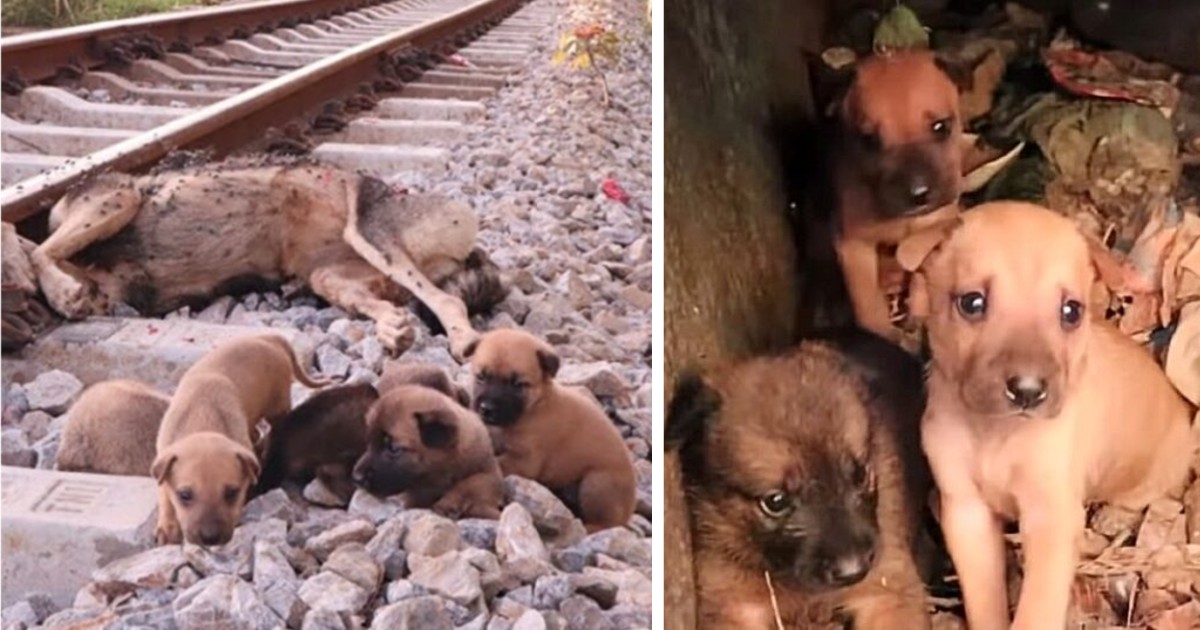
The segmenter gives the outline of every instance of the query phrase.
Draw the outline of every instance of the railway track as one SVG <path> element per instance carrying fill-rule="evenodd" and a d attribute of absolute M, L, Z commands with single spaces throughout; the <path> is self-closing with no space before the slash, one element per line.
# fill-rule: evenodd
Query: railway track
<path fill-rule="evenodd" d="M 305 153 L 338 167 L 383 174 L 415 169 L 444 170 L 450 146 L 462 141 L 485 116 L 483 102 L 505 83 L 508 72 L 522 64 L 549 14 L 520 0 L 278 0 L 140 18 L 0 39 L 3 78 L 0 204 L 4 221 L 16 223 L 37 216 L 73 184 L 104 170 L 143 171 L 174 150 L 202 150 L 215 156 L 262 151 Z"/>

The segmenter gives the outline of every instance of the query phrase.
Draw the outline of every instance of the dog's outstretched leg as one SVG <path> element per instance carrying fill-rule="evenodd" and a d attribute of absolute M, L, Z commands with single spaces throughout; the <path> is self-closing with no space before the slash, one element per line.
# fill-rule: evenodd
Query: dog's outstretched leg
<path fill-rule="evenodd" d="M 51 211 L 51 222 L 60 219 L 61 223 L 47 239 L 29 255 L 36 272 L 40 286 L 50 306 L 65 317 L 76 319 L 105 312 L 108 306 L 106 297 L 98 293 L 95 286 L 85 280 L 86 276 L 67 260 L 93 243 L 112 237 L 129 224 L 139 213 L 142 198 L 131 177 L 111 175 L 93 186 L 63 198 Z"/>
<path fill-rule="evenodd" d="M 377 334 L 382 344 L 391 351 L 401 353 L 408 349 L 415 340 L 415 332 L 410 322 L 411 317 L 406 309 L 387 300 L 382 296 L 390 282 L 386 276 L 368 263 L 361 260 L 352 259 L 317 268 L 309 277 L 309 284 L 314 292 L 329 302 L 351 313 L 364 315 L 375 321 Z"/>
<path fill-rule="evenodd" d="M 471 326 L 466 306 L 461 300 L 440 290 L 418 267 L 401 246 L 391 247 L 385 252 L 366 240 L 357 230 L 353 222 L 348 222 L 343 238 L 361 257 L 393 281 L 406 289 L 429 308 L 437 317 L 447 332 L 453 355 L 462 361 L 464 349 L 479 336 Z"/>

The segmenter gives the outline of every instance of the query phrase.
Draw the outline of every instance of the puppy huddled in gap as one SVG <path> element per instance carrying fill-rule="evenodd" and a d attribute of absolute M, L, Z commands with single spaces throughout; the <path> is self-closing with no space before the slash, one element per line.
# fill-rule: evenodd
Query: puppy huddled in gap
<path fill-rule="evenodd" d="M 838 208 L 834 242 L 858 325 L 895 341 L 899 331 L 891 325 L 889 306 L 879 275 L 879 248 L 896 246 L 906 235 L 957 215 L 962 173 L 962 124 L 957 87 L 930 51 L 907 51 L 869 57 L 856 65 L 853 77 L 839 108 L 839 130 L 834 157 L 834 179 Z"/>
<path fill-rule="evenodd" d="M 504 475 L 516 475 L 539 482 L 560 496 L 580 517 L 589 532 L 626 525 L 634 512 L 636 497 L 636 475 L 629 452 L 618 430 L 592 396 L 558 384 L 555 380 L 561 361 L 550 345 L 530 334 L 519 330 L 501 329 L 487 332 L 465 350 L 475 377 L 472 406 L 491 429 Z"/>
<path fill-rule="evenodd" d="M 254 450 L 258 422 L 265 419 L 272 427 L 291 410 L 290 390 L 293 379 L 313 389 L 329 383 L 311 378 L 301 367 L 289 343 L 279 335 L 267 334 L 237 338 L 220 344 L 185 372 L 163 417 L 155 442 L 156 456 L 150 471 L 160 485 L 156 539 L 159 544 L 188 542 L 207 545 L 227 543 L 240 520 L 247 497 L 256 484 L 262 467 Z"/>
<path fill-rule="evenodd" d="M 150 476 L 156 453 L 155 443 L 159 428 L 170 402 L 170 397 L 147 384 L 137 381 L 120 379 L 100 382 L 87 388 L 71 407 L 63 430 L 57 455 L 56 468 L 63 471 L 139 476 Z"/>
<path fill-rule="evenodd" d="M 922 424 L 922 443 L 940 492 L 941 524 L 963 593 L 968 622 L 973 630 L 1010 628 L 1003 521 L 1018 520 L 1025 559 L 1024 576 L 1012 628 L 1065 628 L 1087 503 L 1102 501 L 1137 509 L 1183 484 L 1196 449 L 1189 427 L 1193 412 L 1146 350 L 1089 311 L 1089 296 L 1097 275 L 1087 242 L 1069 219 L 1050 210 L 1026 203 L 995 202 L 979 205 L 945 226 L 916 234 L 900 245 L 898 259 L 917 274 L 910 299 L 912 312 L 925 320 L 931 353 L 928 406 Z"/>
<path fill-rule="evenodd" d="M 850 331 L 825 338 L 805 341 L 786 354 L 753 359 L 719 368 L 704 376 L 688 375 L 680 379 L 668 408 L 667 447 L 679 450 L 691 515 L 700 628 L 763 629 L 852 625 L 857 629 L 928 628 L 925 592 L 914 552 L 929 480 L 916 433 L 924 404 L 921 367 L 901 349 L 867 332 Z"/>
<path fill-rule="evenodd" d="M 477 415 L 461 404 L 453 384 L 441 368 L 414 364 L 390 364 L 379 381 L 380 397 L 367 411 L 365 450 L 354 465 L 353 478 L 357 485 L 378 496 L 404 495 L 406 507 L 431 509 L 450 518 L 498 518 L 504 499 L 501 473 L 487 429 Z"/>

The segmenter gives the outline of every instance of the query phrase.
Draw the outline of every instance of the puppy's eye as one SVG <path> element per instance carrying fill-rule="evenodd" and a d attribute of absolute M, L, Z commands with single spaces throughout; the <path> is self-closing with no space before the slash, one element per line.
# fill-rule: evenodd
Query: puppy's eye
<path fill-rule="evenodd" d="M 487 379 L 487 375 L 482 372 L 475 374 L 475 383 L 483 384 Z"/>
<path fill-rule="evenodd" d="M 781 491 L 776 491 L 763 496 L 759 501 L 759 506 L 763 513 L 769 517 L 774 518 L 780 518 L 786 516 L 791 510 L 793 506 L 792 499 L 788 495 Z"/>
<path fill-rule="evenodd" d="M 188 488 L 184 488 L 177 491 L 177 496 L 180 502 L 186 505 L 190 504 L 194 498 L 194 494 L 192 490 Z"/>
<path fill-rule="evenodd" d="M 931 125 L 931 130 L 935 138 L 939 140 L 945 140 L 950 136 L 951 130 L 951 118 L 944 118 L 936 121 Z"/>
<path fill-rule="evenodd" d="M 223 496 L 224 500 L 230 505 L 234 504 L 240 495 L 240 489 L 232 486 L 227 486 L 224 491 Z"/>
<path fill-rule="evenodd" d="M 402 446 L 393 441 L 389 434 L 384 434 L 382 437 L 382 445 L 387 452 L 394 454 L 398 453 L 402 451 Z"/>
<path fill-rule="evenodd" d="M 866 151 L 876 152 L 882 149 L 882 142 L 878 132 L 860 132 L 858 138 L 860 144 Z"/>
<path fill-rule="evenodd" d="M 956 301 L 957 308 L 965 320 L 972 321 L 978 321 L 982 319 L 986 312 L 987 304 L 986 296 L 982 293 L 977 291 L 973 291 L 959 295 Z"/>
<path fill-rule="evenodd" d="M 1068 330 L 1073 329 L 1079 326 L 1083 319 L 1084 307 L 1079 301 L 1071 299 L 1064 301 L 1061 307 L 1060 317 L 1063 328 Z"/>

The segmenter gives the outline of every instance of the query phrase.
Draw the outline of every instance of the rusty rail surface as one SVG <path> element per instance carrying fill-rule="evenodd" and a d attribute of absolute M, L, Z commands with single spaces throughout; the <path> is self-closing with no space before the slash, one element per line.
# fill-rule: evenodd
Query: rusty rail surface
<path fill-rule="evenodd" d="M 62 68 L 73 67 L 84 70 L 101 66 L 110 61 L 110 54 L 115 44 L 126 38 L 152 38 L 167 47 L 189 46 L 218 42 L 262 28 L 296 22 L 305 22 L 380 3 L 384 0 L 272 0 L 250 4 L 190 10 L 103 22 L 9 37 L 0 38 L 0 66 L 6 78 L 17 72 L 25 82 L 36 83 L 54 78 Z"/>
<path fill-rule="evenodd" d="M 37 214 L 78 182 L 93 173 L 108 170 L 135 170 L 151 164 L 173 150 L 182 149 L 210 150 L 218 157 L 262 136 L 265 130 L 318 109 L 330 99 L 351 94 L 357 86 L 382 76 L 381 70 L 392 54 L 414 46 L 423 47 L 440 42 L 461 30 L 491 19 L 498 19 L 517 7 L 522 0 L 479 0 L 445 16 L 371 40 L 289 73 L 176 120 L 50 170 L 0 191 L 0 215 L 5 222 L 17 222 Z"/>

